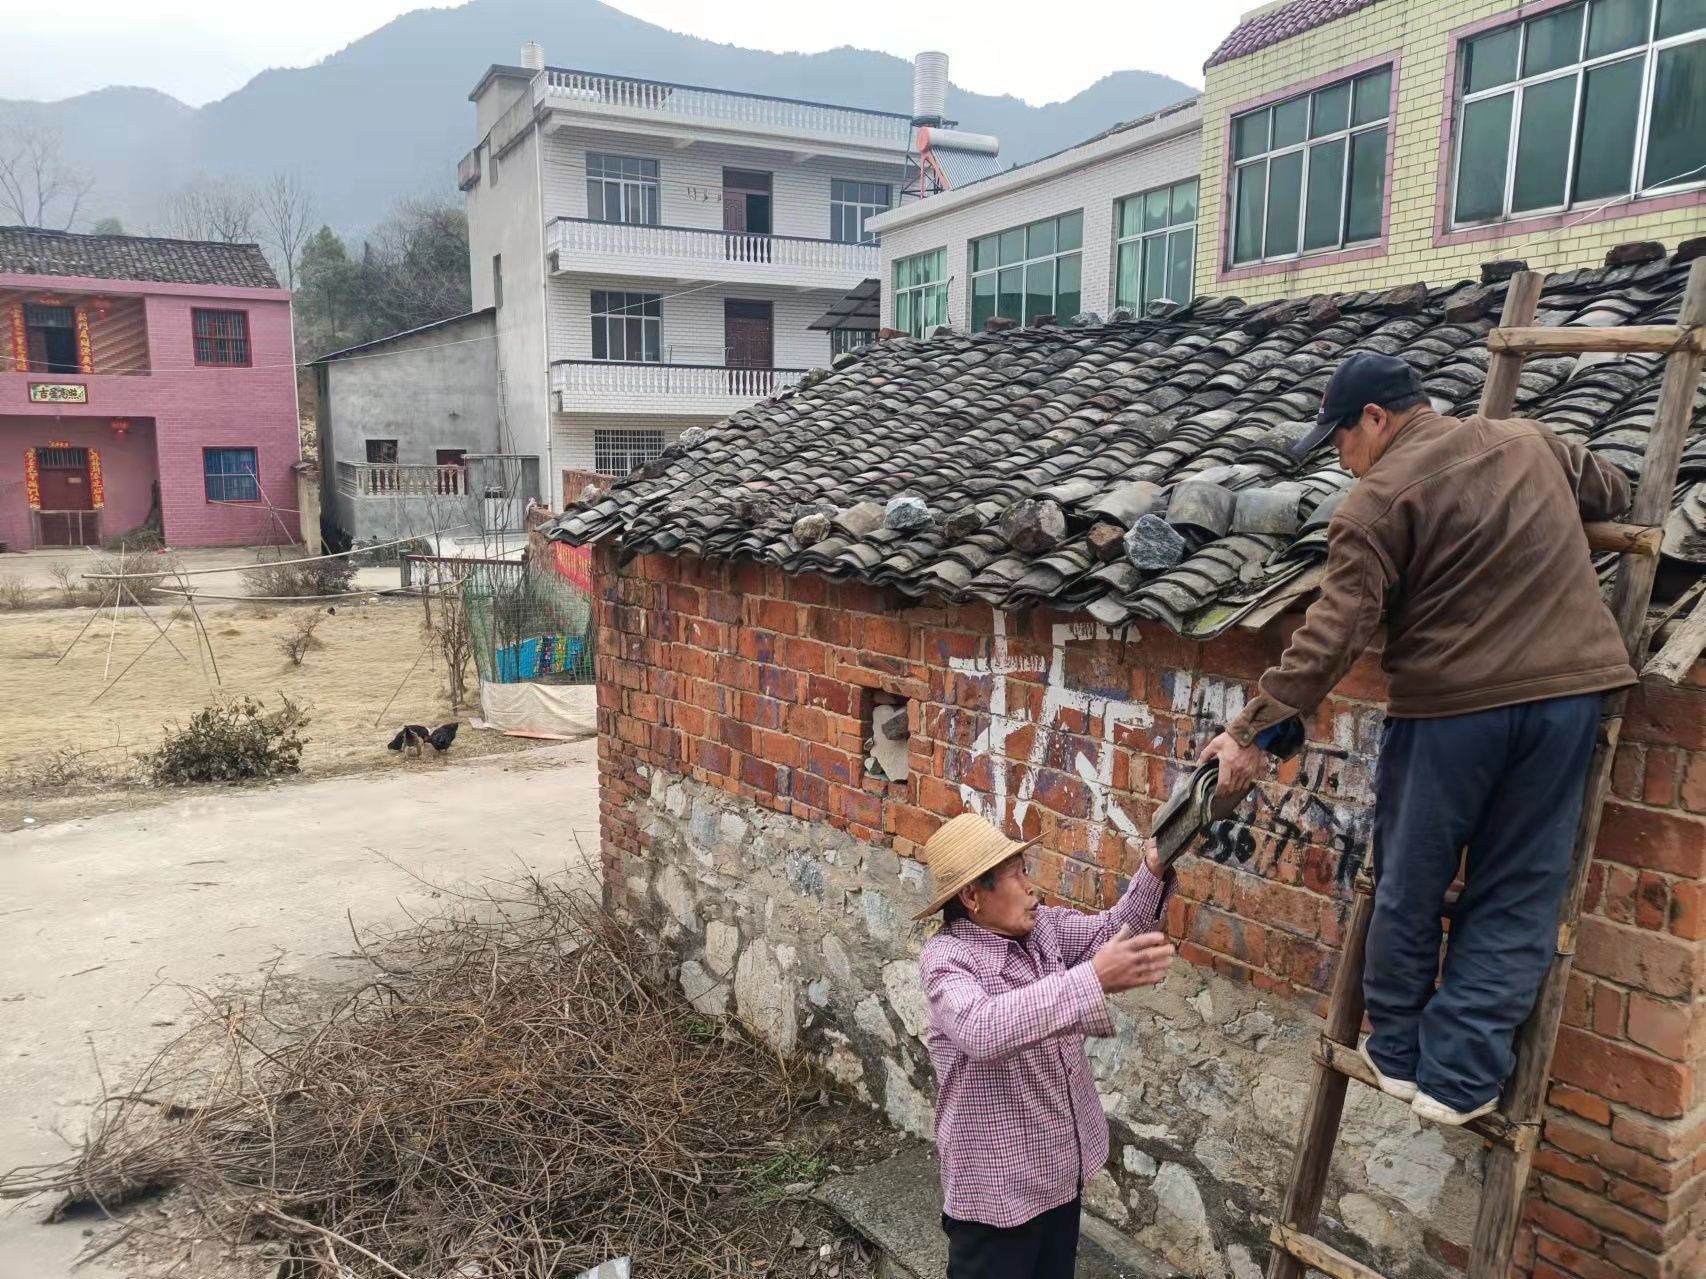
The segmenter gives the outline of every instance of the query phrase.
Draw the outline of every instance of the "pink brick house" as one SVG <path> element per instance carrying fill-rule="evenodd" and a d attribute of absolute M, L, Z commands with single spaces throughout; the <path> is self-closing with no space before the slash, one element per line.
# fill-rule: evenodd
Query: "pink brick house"
<path fill-rule="evenodd" d="M 293 466 L 300 458 L 290 294 L 277 281 L 257 246 L 125 236 L 86 235 L 0 226 L 0 542 L 13 551 L 34 546 L 92 544 L 148 523 L 160 526 L 169 545 L 228 545 L 288 542 L 298 537 Z"/>

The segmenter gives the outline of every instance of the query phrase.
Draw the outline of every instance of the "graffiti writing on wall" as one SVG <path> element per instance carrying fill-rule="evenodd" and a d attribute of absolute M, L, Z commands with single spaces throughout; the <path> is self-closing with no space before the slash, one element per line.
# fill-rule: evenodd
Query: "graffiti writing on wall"
<path fill-rule="evenodd" d="M 1089 842 L 1094 855 L 1108 826 L 1125 836 L 1146 837 L 1113 787 L 1120 730 L 1144 729 L 1153 752 L 1183 755 L 1165 771 L 1164 784 L 1169 791 L 1190 771 L 1198 748 L 1244 708 L 1245 692 L 1237 682 L 1180 670 L 1159 672 L 1161 703 L 1190 724 L 1190 740 L 1176 753 L 1158 730 L 1150 704 L 1121 697 L 1112 690 L 1075 687 L 1068 677 L 1068 646 L 1116 639 L 1111 630 L 1094 623 L 1055 624 L 1047 656 L 1011 652 L 1004 613 L 994 611 L 990 655 L 949 660 L 955 673 L 989 681 L 988 703 L 970 747 L 971 758 L 991 765 L 989 790 L 961 781 L 961 803 L 999 825 L 1020 830 L 1034 801 L 1039 776 L 1065 752 L 1067 768 L 1083 781 L 1089 796 Z M 1198 852 L 1203 857 L 1269 876 L 1291 851 L 1311 844 L 1329 847 L 1335 853 L 1334 880 L 1347 887 L 1363 863 L 1372 821 L 1372 781 L 1379 717 L 1365 711 L 1361 720 L 1349 713 L 1335 718 L 1333 742 L 1308 742 L 1295 780 L 1287 787 L 1258 787 L 1236 816 L 1213 825 Z M 1034 729 L 1025 761 L 1010 763 L 1008 741 L 1025 729 Z M 1026 693 L 1040 673 L 1045 679 L 1040 713 L 1033 718 Z M 1083 719 L 1088 737 L 1065 733 L 1060 720 L 1067 711 Z M 1009 686 L 1014 675 L 1027 677 L 1019 688 Z"/>
<path fill-rule="evenodd" d="M 1365 723 L 1359 727 L 1357 716 L 1347 713 L 1335 717 L 1333 742 L 1308 741 L 1303 749 L 1296 778 L 1288 787 L 1257 787 L 1236 816 L 1217 823 L 1206 833 L 1201 855 L 1223 864 L 1232 864 L 1262 875 L 1271 874 L 1293 849 L 1322 841 L 1335 853 L 1334 882 L 1347 889 L 1364 863 L 1372 827 L 1373 775 L 1379 719 L 1373 712 L 1363 712 Z M 1196 739 L 1204 741 L 1237 711 L 1218 717 L 1210 695 L 1207 705 L 1195 703 L 1190 707 Z M 1264 831 L 1274 837 L 1266 842 L 1259 838 Z"/>
<path fill-rule="evenodd" d="M 1091 752 L 1080 746 L 1071 751 L 1070 767 L 1085 784 L 1090 795 L 1089 836 L 1093 852 L 1107 824 L 1125 835 L 1139 835 L 1137 823 L 1114 797 L 1112 781 L 1116 757 L 1115 732 L 1123 726 L 1151 727 L 1154 715 L 1147 704 L 1069 687 L 1066 677 L 1066 655 L 1068 643 L 1113 639 L 1110 630 L 1095 623 L 1054 625 L 1048 659 L 1010 654 L 1005 614 L 993 610 L 993 642 L 989 657 L 950 659 L 950 667 L 958 673 L 991 679 L 987 721 L 970 747 L 974 758 L 989 758 L 994 765 L 992 794 L 986 795 L 965 782 L 959 787 L 963 804 L 1000 826 L 1010 817 L 1014 827 L 1021 827 L 1032 803 L 1038 776 L 1051 752 L 1062 711 L 1075 710 L 1102 727 L 1099 739 Z M 1008 677 L 1013 674 L 1047 672 L 1041 714 L 1033 721 L 1023 698 L 1010 702 Z M 1011 735 L 1035 724 L 1029 757 L 1016 772 L 1017 784 L 1011 795 L 1005 748 Z"/>

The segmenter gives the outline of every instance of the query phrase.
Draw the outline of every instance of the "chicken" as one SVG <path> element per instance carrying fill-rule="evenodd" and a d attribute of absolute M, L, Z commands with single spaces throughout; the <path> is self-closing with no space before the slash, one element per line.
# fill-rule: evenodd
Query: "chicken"
<path fill-rule="evenodd" d="M 404 725 L 388 744 L 387 749 L 393 751 L 402 751 L 414 757 L 420 757 L 422 743 L 431 740 L 433 734 L 423 725 Z"/>
<path fill-rule="evenodd" d="M 459 722 L 452 722 L 440 726 L 432 730 L 428 736 L 428 740 L 438 754 L 442 754 L 449 750 L 456 737 L 459 726 Z"/>

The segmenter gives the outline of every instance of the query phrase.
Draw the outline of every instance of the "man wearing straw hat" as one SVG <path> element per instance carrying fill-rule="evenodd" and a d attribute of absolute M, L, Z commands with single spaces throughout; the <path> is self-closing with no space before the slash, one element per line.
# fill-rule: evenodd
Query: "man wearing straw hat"
<path fill-rule="evenodd" d="M 1172 883 L 1152 848 L 1116 907 L 1100 915 L 1040 905 L 1026 872 L 1023 853 L 1035 843 L 1012 841 L 977 813 L 950 818 L 925 845 L 937 895 L 916 920 L 942 911 L 944 927 L 924 945 L 919 971 L 928 1006 L 928 1047 L 937 1082 L 936 1137 L 944 1197 L 943 1227 L 949 1238 L 949 1279 L 1069 1279 L 1074 1274 L 1082 1185 L 1102 1168 L 1108 1153 L 1108 1128 L 1084 1047 L 1084 1038 L 1114 1033 L 1105 995 L 1162 982 L 1174 950 L 1157 930 Z"/>

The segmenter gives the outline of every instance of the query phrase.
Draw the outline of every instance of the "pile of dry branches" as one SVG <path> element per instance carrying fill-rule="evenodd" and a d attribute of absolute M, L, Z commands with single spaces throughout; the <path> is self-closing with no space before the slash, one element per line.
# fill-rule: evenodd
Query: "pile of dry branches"
<path fill-rule="evenodd" d="M 566 1276 L 618 1255 L 632 1255 L 636 1275 L 749 1275 L 762 1266 L 741 1255 L 741 1219 L 763 1210 L 739 1188 L 747 1170 L 773 1153 L 790 1117 L 796 1083 L 783 1063 L 741 1035 L 697 1016 L 663 981 L 656 955 L 586 900 L 533 879 L 461 904 L 446 915 L 361 945 L 378 976 L 308 1028 L 281 1026 L 267 999 L 199 996 L 196 1028 L 156 1060 L 133 1089 L 102 1104 L 81 1152 L 67 1164 L 0 1175 L 0 1197 L 52 1192 L 109 1209 L 156 1189 L 181 1187 L 199 1208 L 200 1224 L 230 1240 L 287 1239 L 309 1274 L 459 1279 Z"/>

